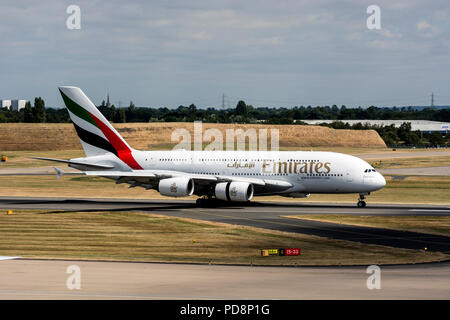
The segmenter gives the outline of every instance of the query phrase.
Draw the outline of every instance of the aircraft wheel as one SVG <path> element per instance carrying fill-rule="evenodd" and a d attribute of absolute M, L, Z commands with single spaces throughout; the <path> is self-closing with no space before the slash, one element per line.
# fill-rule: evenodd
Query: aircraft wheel
<path fill-rule="evenodd" d="M 363 208 L 366 207 L 366 202 L 361 200 L 359 201 L 358 201 L 357 205 L 359 208 Z"/>
<path fill-rule="evenodd" d="M 198 198 L 196 201 L 196 206 L 199 207 L 209 207 L 214 203 L 213 199 L 205 198 Z"/>

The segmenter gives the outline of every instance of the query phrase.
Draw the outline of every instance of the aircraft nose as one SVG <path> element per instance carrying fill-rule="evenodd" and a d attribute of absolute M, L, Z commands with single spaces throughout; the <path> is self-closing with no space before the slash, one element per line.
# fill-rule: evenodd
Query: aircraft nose
<path fill-rule="evenodd" d="M 385 178 L 381 174 L 377 172 L 377 177 L 376 181 L 377 185 L 379 188 L 383 188 L 386 184 L 386 182 Z"/>
<path fill-rule="evenodd" d="M 384 187 L 386 185 L 386 181 L 384 177 L 378 172 L 374 173 L 372 173 L 372 174 L 364 178 L 364 184 L 368 186 L 366 187 L 369 187 L 371 191 L 375 191 L 380 189 Z"/>

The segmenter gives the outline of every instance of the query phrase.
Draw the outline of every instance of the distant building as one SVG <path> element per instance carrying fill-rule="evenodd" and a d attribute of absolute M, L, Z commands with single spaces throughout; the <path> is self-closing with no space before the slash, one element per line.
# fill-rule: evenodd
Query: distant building
<path fill-rule="evenodd" d="M 10 100 L 2 99 L 4 100 L 0 100 L 0 108 L 6 108 L 10 109 L 11 107 L 11 100 Z"/>
<path fill-rule="evenodd" d="M 26 105 L 27 100 L 15 99 L 13 100 L 11 100 L 11 107 L 10 109 L 14 111 L 19 111 L 24 108 L 25 108 L 25 103 Z"/>
<path fill-rule="evenodd" d="M 322 123 L 331 123 L 335 121 L 339 121 L 353 125 L 357 123 L 361 123 L 363 124 L 368 123 L 371 125 L 386 126 L 393 125 L 396 127 L 400 127 L 401 124 L 407 122 L 411 123 L 411 130 L 414 131 L 418 130 L 420 131 L 429 133 L 439 131 L 437 132 L 447 133 L 449 130 L 449 123 L 435 121 L 423 120 L 294 120 L 294 122 L 298 121 L 302 121 L 308 124 L 312 125 L 316 125 Z"/>

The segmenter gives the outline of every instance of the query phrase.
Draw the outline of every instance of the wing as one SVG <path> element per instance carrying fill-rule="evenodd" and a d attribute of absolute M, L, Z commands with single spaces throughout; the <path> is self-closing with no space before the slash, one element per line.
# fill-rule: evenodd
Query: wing
<path fill-rule="evenodd" d="M 207 188 L 222 182 L 246 182 L 252 184 L 258 193 L 268 193 L 286 190 L 292 187 L 291 183 L 281 180 L 270 180 L 245 177 L 239 177 L 223 175 L 192 174 L 179 171 L 157 170 L 143 170 L 121 171 L 108 170 L 90 171 L 68 172 L 54 167 L 56 173 L 44 172 L 19 172 L 15 171 L 5 172 L 0 172 L 0 176 L 7 175 L 54 175 L 58 178 L 63 175 L 75 175 L 98 176 L 108 178 L 116 181 L 116 183 L 126 183 L 133 187 L 139 186 L 148 189 L 155 188 L 158 184 L 160 180 L 169 178 L 180 177 L 188 177 L 194 180 L 195 185 Z"/>
<path fill-rule="evenodd" d="M 178 177 L 188 177 L 193 179 L 196 184 L 205 185 L 214 185 L 221 182 L 247 182 L 253 185 L 260 190 L 263 190 L 267 192 L 273 192 L 285 190 L 291 188 L 292 184 L 288 182 L 280 180 L 270 180 L 244 177 L 240 177 L 221 175 L 193 174 L 178 171 L 156 170 L 134 170 L 132 171 L 85 171 L 83 173 L 89 176 L 99 176 L 116 180 L 116 183 L 129 183 L 131 187 L 140 186 L 144 187 L 148 189 L 156 185 L 162 179 Z"/>

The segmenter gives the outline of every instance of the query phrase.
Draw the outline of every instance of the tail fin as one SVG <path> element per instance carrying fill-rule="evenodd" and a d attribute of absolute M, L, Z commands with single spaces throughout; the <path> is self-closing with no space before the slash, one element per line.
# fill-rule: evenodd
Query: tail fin
<path fill-rule="evenodd" d="M 85 152 L 86 156 L 92 156 L 103 155 L 109 152 L 114 154 L 124 162 L 132 169 L 142 169 L 133 157 L 131 148 L 110 123 L 106 119 L 84 93 L 77 87 L 64 86 L 59 88 L 60 92 Z"/>

